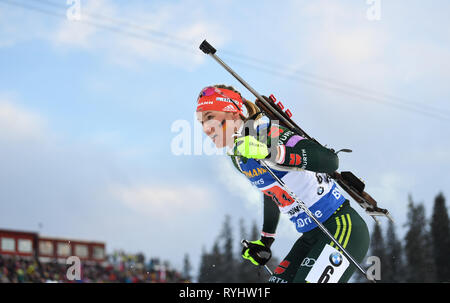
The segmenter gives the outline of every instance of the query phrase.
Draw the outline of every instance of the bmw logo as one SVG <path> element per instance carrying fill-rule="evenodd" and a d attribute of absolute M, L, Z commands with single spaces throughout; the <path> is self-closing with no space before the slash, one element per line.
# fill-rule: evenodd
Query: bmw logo
<path fill-rule="evenodd" d="M 318 195 L 322 195 L 324 191 L 324 187 L 320 186 L 317 191 L 317 193 Z"/>
<path fill-rule="evenodd" d="M 336 267 L 341 265 L 343 260 L 342 255 L 338 252 L 334 252 L 329 256 L 329 260 L 333 266 L 337 266 Z"/>

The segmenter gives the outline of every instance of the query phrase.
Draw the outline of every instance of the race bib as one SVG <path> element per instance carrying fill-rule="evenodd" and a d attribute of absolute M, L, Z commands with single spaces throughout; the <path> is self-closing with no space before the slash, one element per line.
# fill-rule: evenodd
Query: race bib
<path fill-rule="evenodd" d="M 331 246 L 327 244 L 324 248 L 311 269 L 307 276 L 305 280 L 311 283 L 337 283 L 342 276 L 349 265 L 349 262 L 345 256 L 341 253 Z"/>

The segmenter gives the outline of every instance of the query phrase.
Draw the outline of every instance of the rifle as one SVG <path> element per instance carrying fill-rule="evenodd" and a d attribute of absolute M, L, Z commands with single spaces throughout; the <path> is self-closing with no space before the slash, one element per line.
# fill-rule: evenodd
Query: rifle
<path fill-rule="evenodd" d="M 278 120 L 281 125 L 297 133 L 305 138 L 313 141 L 322 146 L 318 141 L 310 136 L 291 119 L 292 114 L 288 109 L 284 111 L 284 107 L 281 102 L 277 102 L 276 98 L 272 95 L 268 98 L 261 95 L 255 90 L 216 55 L 216 49 L 204 39 L 199 47 L 204 53 L 211 56 L 223 67 L 230 73 L 257 98 L 255 105 L 271 120 Z M 378 223 L 377 216 L 386 216 L 390 221 L 394 222 L 388 210 L 378 207 L 377 201 L 370 195 L 364 191 L 365 187 L 365 183 L 359 178 L 349 171 L 336 172 L 336 171 L 328 175 L 336 181 L 338 185 L 352 197 L 365 211 L 369 215 Z M 352 152 L 348 149 L 342 149 L 335 153 L 344 152 Z"/>

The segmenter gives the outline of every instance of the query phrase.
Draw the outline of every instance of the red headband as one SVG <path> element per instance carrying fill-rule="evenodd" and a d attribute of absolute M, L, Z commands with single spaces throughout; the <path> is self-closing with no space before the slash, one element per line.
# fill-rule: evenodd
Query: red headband
<path fill-rule="evenodd" d="M 242 114 L 243 102 L 242 98 L 240 94 L 228 89 L 223 88 L 209 87 L 205 87 L 201 92 L 201 94 L 197 101 L 197 112 L 200 112 L 209 110 L 213 111 L 232 112 L 237 112 Z"/>

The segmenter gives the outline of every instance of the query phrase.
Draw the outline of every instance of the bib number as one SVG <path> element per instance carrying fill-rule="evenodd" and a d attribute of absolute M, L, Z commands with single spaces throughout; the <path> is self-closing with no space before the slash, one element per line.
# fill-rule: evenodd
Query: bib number
<path fill-rule="evenodd" d="M 278 186 L 274 186 L 269 189 L 263 191 L 265 195 L 269 195 L 272 199 L 278 206 L 283 207 L 287 206 L 293 203 L 294 199 L 284 190 L 280 187 Z"/>

